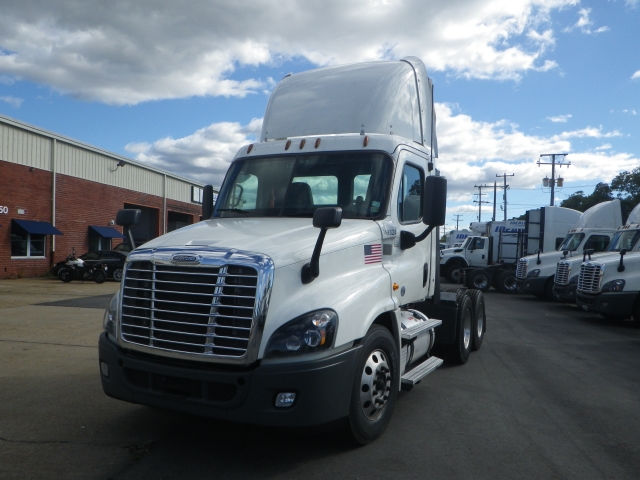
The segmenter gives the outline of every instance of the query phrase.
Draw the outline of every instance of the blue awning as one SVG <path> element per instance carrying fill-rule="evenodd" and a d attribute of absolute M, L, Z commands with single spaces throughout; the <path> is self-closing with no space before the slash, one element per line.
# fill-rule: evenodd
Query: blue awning
<path fill-rule="evenodd" d="M 20 220 L 12 219 L 12 229 L 15 225 L 20 228 L 26 232 L 31 234 L 50 235 L 63 235 L 63 233 L 61 232 L 48 222 L 37 221 L 27 220 Z"/>
<path fill-rule="evenodd" d="M 127 238 L 117 230 L 111 227 L 97 226 L 89 226 L 90 231 L 90 235 L 92 230 L 100 236 L 104 238 L 118 238 L 122 239 Z"/>

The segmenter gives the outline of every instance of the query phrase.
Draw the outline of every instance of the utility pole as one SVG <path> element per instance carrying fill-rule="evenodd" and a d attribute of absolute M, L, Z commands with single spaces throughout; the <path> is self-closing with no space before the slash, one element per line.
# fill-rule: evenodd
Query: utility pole
<path fill-rule="evenodd" d="M 491 186 L 487 185 L 474 185 L 474 188 L 478 188 L 479 189 L 479 193 L 473 195 L 478 195 L 478 200 L 474 200 L 474 203 L 478 203 L 479 212 L 478 217 L 478 222 L 481 222 L 481 208 L 483 203 L 490 203 L 490 202 L 482 200 L 482 195 L 487 195 L 482 193 L 482 189 L 484 188 L 488 188 Z"/>
<path fill-rule="evenodd" d="M 567 166 L 567 169 L 571 164 L 571 162 L 563 163 L 565 158 L 568 153 L 561 153 L 557 154 L 541 154 L 540 158 L 545 157 L 551 157 L 551 162 L 541 162 L 540 159 L 537 161 L 538 166 L 545 165 L 552 165 L 552 175 L 551 179 L 543 179 L 543 187 L 545 183 L 549 183 L 551 188 L 551 193 L 550 206 L 554 206 L 554 200 L 556 180 L 555 175 L 555 168 L 556 164 L 561 168 L 563 164 Z M 561 157 L 557 161 L 555 157 Z M 561 182 L 559 182 L 559 186 L 562 186 Z M 561 181 L 560 177 L 558 180 Z"/>
<path fill-rule="evenodd" d="M 496 215 L 496 208 L 497 188 L 497 183 L 494 179 L 494 193 L 493 206 L 493 210 L 492 221 L 495 221 Z"/>
<path fill-rule="evenodd" d="M 464 215 L 460 214 L 456 214 L 453 216 L 456 216 L 456 220 L 455 218 L 456 224 L 456 230 L 458 230 L 459 224 L 459 218 Z"/>
<path fill-rule="evenodd" d="M 504 211 L 504 221 L 508 220 L 507 219 L 507 190 L 509 186 L 506 182 L 506 178 L 515 176 L 515 174 L 511 174 L 509 175 L 505 173 L 501 175 L 496 174 L 496 177 L 503 177 L 504 181 L 503 189 Z"/>

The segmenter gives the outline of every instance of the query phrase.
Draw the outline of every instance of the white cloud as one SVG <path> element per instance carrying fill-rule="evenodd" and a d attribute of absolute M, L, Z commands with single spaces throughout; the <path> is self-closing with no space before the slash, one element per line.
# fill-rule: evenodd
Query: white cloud
<path fill-rule="evenodd" d="M 587 34 L 593 35 L 605 32 L 609 30 L 609 27 L 605 26 L 600 27 L 594 30 L 592 28 L 593 22 L 590 18 L 591 8 L 584 8 L 579 10 L 579 19 L 573 26 L 565 28 L 564 32 L 570 32 L 575 29 L 579 29 L 582 33 Z"/>
<path fill-rule="evenodd" d="M 492 123 L 475 121 L 470 116 L 455 112 L 456 105 L 436 104 L 439 156 L 436 166 L 448 180 L 448 195 L 451 202 L 468 202 L 474 192 L 472 186 L 478 184 L 493 184 L 498 175 L 516 173 L 508 181 L 512 188 L 533 188 L 539 186 L 541 177 L 549 173 L 544 167 L 535 165 L 541 153 L 570 153 L 566 160 L 571 161 L 571 180 L 593 181 L 595 176 L 602 181 L 609 181 L 622 170 L 632 170 L 640 163 L 640 159 L 628 153 L 607 154 L 604 150 L 610 150 L 612 145 L 606 144 L 591 151 L 578 152 L 573 150 L 570 140 L 576 138 L 591 138 L 596 139 L 617 137 L 621 135 L 619 131 L 605 132 L 600 128 L 590 127 L 558 133 L 547 137 L 527 135 L 520 131 L 516 125 L 504 120 Z M 259 137 L 262 119 L 254 119 L 247 126 L 229 122 L 215 123 L 183 138 L 164 138 L 151 143 L 131 143 L 125 147 L 139 161 L 219 186 L 234 155 L 241 146 L 254 142 Z"/>
<path fill-rule="evenodd" d="M 422 57 L 429 68 L 471 78 L 517 79 L 527 71 L 543 71 L 555 68 L 556 62 L 543 56 L 555 43 L 549 20 L 552 11 L 577 4 L 579 0 L 430 0 L 407 0 L 400 2 L 385 0 L 328 0 L 321 2 L 257 0 L 247 1 L 229 0 L 178 2 L 171 0 L 145 2 L 85 0 L 34 0 L 27 2 L 4 2 L 0 19 L 0 76 L 23 79 L 46 85 L 79 98 L 115 104 L 133 104 L 149 100 L 211 95 L 240 97 L 269 88 L 270 79 L 248 78 L 242 68 L 276 64 L 282 60 L 301 57 L 317 65 L 325 65 L 415 55 Z"/>
<path fill-rule="evenodd" d="M 158 140 L 150 144 L 145 142 L 126 144 L 126 150 L 134 155 L 137 160 L 155 167 L 170 171 L 217 186 L 221 184 L 230 163 L 235 154 L 240 147 L 254 141 L 259 137 L 263 119 L 254 119 L 247 125 L 243 126 L 236 122 L 226 122 L 216 123 L 197 131 L 191 135 L 177 139 L 169 137 Z"/>
<path fill-rule="evenodd" d="M 11 96 L 0 96 L 0 102 L 2 102 L 6 103 L 15 108 L 19 108 L 23 102 L 24 100 L 20 98 L 18 98 Z"/>
<path fill-rule="evenodd" d="M 636 71 L 632 76 L 631 79 L 634 80 L 640 79 L 640 70 Z"/>
<path fill-rule="evenodd" d="M 555 123 L 565 123 L 572 117 L 571 113 L 566 115 L 561 115 L 557 116 L 547 117 L 548 120 Z"/>

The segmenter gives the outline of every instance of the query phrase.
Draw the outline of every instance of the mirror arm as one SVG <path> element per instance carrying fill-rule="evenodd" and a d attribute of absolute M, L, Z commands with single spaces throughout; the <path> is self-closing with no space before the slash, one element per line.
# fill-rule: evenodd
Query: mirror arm
<path fill-rule="evenodd" d="M 620 261 L 619 265 L 617 269 L 618 272 L 622 272 L 625 271 L 625 267 L 623 263 L 623 258 L 626 253 L 626 249 L 622 249 L 620 252 Z"/>
<path fill-rule="evenodd" d="M 542 251 L 543 250 L 539 249 L 537 251 L 537 265 L 541 265 L 540 254 Z"/>
<path fill-rule="evenodd" d="M 310 262 L 304 265 L 301 271 L 301 280 L 303 284 L 307 284 L 316 279 L 319 275 L 319 259 L 322 247 L 327 230 L 327 228 L 321 228 Z"/>
<path fill-rule="evenodd" d="M 406 231 L 401 231 L 400 246 L 401 250 L 405 250 L 414 247 L 416 243 L 423 241 L 436 227 L 436 225 L 430 225 L 423 233 L 416 237 L 413 233 Z"/>

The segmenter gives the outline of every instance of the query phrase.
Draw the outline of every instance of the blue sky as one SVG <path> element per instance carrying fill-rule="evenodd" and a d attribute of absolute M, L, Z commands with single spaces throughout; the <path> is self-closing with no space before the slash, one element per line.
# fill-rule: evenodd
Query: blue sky
<path fill-rule="evenodd" d="M 640 6 L 639 0 L 326 0 L 322 2 L 287 0 L 212 0 L 136 2 L 117 0 L 106 4 L 97 0 L 32 0 L 28 2 L 0 1 L 0 114 L 14 118 L 178 174 L 218 185 L 237 148 L 256 139 L 270 90 L 285 74 L 328 65 L 416 56 L 422 58 L 434 82 L 440 153 L 438 168 L 449 178 L 449 223 L 459 213 L 461 227 L 478 218 L 474 185 L 492 184 L 498 174 L 509 173 L 508 217 L 550 203 L 550 191 L 542 189 L 541 178 L 551 174 L 551 167 L 535 165 L 540 154 L 567 152 L 571 167 L 559 169 L 566 186 L 555 193 L 557 203 L 578 189 L 590 194 L 598 181 L 610 181 L 617 173 L 640 166 Z M 482 220 L 490 218 L 492 205 L 483 206 Z"/>

